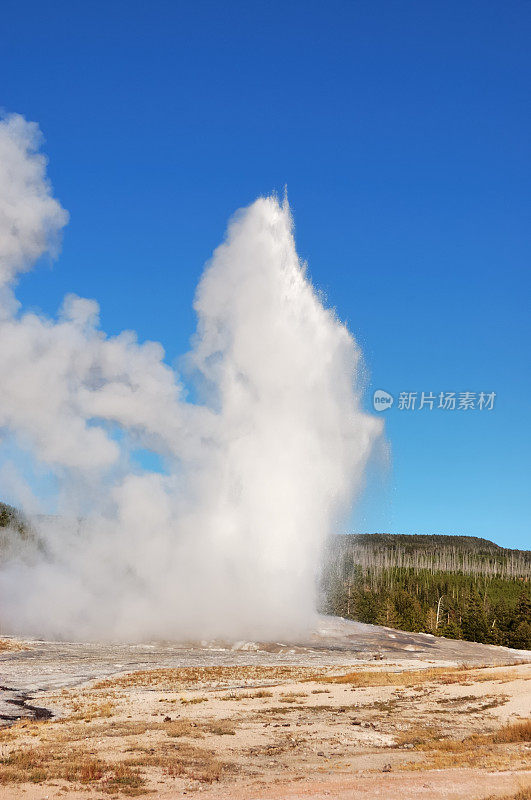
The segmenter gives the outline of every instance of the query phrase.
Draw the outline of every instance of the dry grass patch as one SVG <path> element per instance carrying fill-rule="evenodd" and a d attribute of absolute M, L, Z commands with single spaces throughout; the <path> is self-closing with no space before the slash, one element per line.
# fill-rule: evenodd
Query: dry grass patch
<path fill-rule="evenodd" d="M 299 711 L 301 710 L 298 706 L 288 705 L 286 706 L 276 706 L 263 708 L 256 710 L 256 717 L 259 719 L 264 717 L 265 715 L 268 719 L 270 715 L 274 716 L 276 715 L 280 716 Z M 304 712 L 318 711 L 327 707 L 314 706 L 316 707 L 308 706 L 304 706 Z"/>
<path fill-rule="evenodd" d="M 431 753 L 427 762 L 419 762 L 408 767 L 412 769 L 451 769 L 459 767 L 465 767 L 477 769 L 495 771 L 516 770 L 524 770 L 529 768 L 529 760 L 524 760 L 521 753 L 479 747 L 477 748 L 442 750 Z"/>
<path fill-rule="evenodd" d="M 347 684 L 356 687 L 368 687 L 395 686 L 412 687 L 426 683 L 455 684 L 467 685 L 471 683 L 490 681 L 514 680 L 529 677 L 506 672 L 502 673 L 493 671 L 487 668 L 462 666 L 458 668 L 437 667 L 408 671 L 395 671 L 383 670 L 350 672 L 346 674 L 327 676 L 314 676 L 313 680 L 325 683 Z"/>
<path fill-rule="evenodd" d="M 116 710 L 116 704 L 107 700 L 89 700 L 77 699 L 79 700 L 67 702 L 67 707 L 71 712 L 69 716 L 64 718 L 64 721 L 77 721 L 82 720 L 89 722 L 98 718 L 109 718 L 113 716 Z"/>
<path fill-rule="evenodd" d="M 46 727 L 48 738 L 36 747 L 20 746 L 0 760 L 0 784 L 43 783 L 49 781 L 63 780 L 78 786 L 88 786 L 105 793 L 139 794 L 146 791 L 146 781 L 141 767 L 159 769 L 167 777 L 183 777 L 205 783 L 218 781 L 223 773 L 233 768 L 218 759 L 212 750 L 195 746 L 192 742 L 180 741 L 181 738 L 197 739 L 206 736 L 235 735 L 235 724 L 229 719 L 198 721 L 179 719 L 167 723 L 136 720 L 123 720 L 112 722 L 95 722 L 89 727 L 76 723 L 67 723 Z M 150 747 L 146 745 L 146 739 L 136 739 L 137 745 L 130 743 L 126 751 L 136 756 L 117 762 L 99 756 L 96 747 L 109 737 L 140 737 L 149 732 L 156 733 Z M 20 731 L 25 735 L 44 730 L 44 726 L 33 723 Z M 169 743 L 178 739 L 178 743 Z M 164 739 L 165 734 L 171 739 Z"/>
<path fill-rule="evenodd" d="M 507 695 L 503 695 L 496 697 L 487 696 L 484 697 L 484 702 L 480 702 L 476 705 L 472 706 L 467 709 L 463 709 L 460 713 L 482 713 L 505 704 L 509 701 L 509 697 Z M 481 701 L 481 697 L 477 699 Z"/>
<path fill-rule="evenodd" d="M 86 739 L 89 732 L 92 738 L 120 738 L 141 736 L 149 732 L 164 730 L 164 724 L 159 722 L 150 722 L 139 720 L 124 720 L 106 723 L 96 724 L 87 729 L 85 726 L 68 727 L 60 733 L 63 741 L 73 740 L 77 737 L 81 739 Z M 55 739 L 60 739 L 56 735 Z"/>
<path fill-rule="evenodd" d="M 460 714 L 473 714 L 482 713 L 486 711 L 503 705 L 509 701 L 508 695 L 489 695 L 485 694 L 480 696 L 470 695 L 447 698 L 441 698 L 437 700 L 437 705 L 442 706 L 441 712 Z"/>
<path fill-rule="evenodd" d="M 202 738 L 203 734 L 201 728 L 198 724 L 187 718 L 183 718 L 167 723 L 164 727 L 168 736 L 176 738 L 181 737 L 198 738 Z"/>
<path fill-rule="evenodd" d="M 111 774 L 104 778 L 101 788 L 105 791 L 113 794 L 120 790 L 123 794 L 135 795 L 144 793 L 145 780 L 138 770 L 126 764 L 118 764 L 112 768 Z"/>
<path fill-rule="evenodd" d="M 415 725 L 406 730 L 398 732 L 395 736 L 395 742 L 398 747 L 402 747 L 408 745 L 420 748 L 424 748 L 426 745 L 433 746 L 435 742 L 441 739 L 441 732 L 439 728 L 432 726 L 427 726 Z"/>
<path fill-rule="evenodd" d="M 224 719 L 213 722 L 203 724 L 203 731 L 216 735 L 235 735 L 235 722 L 227 719 Z"/>
<path fill-rule="evenodd" d="M 527 786 L 523 787 L 513 794 L 501 796 L 497 795 L 491 795 L 484 800 L 531 800 L 531 783 Z"/>
<path fill-rule="evenodd" d="M 0 651 L 15 651 L 26 650 L 30 649 L 28 645 L 22 643 L 15 640 L 9 639 L 0 639 Z"/>
<path fill-rule="evenodd" d="M 111 765 L 99 758 L 78 750 L 60 751 L 45 747 L 35 749 L 31 748 L 16 750 L 0 760 L 0 784 L 21 783 L 41 783 L 52 780 L 64 780 L 71 783 L 96 786 L 103 791 L 120 791 L 132 794 L 138 793 L 144 787 L 144 781 L 139 771 L 123 764 Z"/>
<path fill-rule="evenodd" d="M 280 694 L 282 701 L 290 703 L 298 703 L 302 702 L 302 698 L 308 697 L 308 694 L 304 692 L 295 692 L 290 692 Z"/>
<path fill-rule="evenodd" d="M 239 702 L 239 701 L 251 699 L 253 695 L 249 693 L 239 693 L 231 690 L 225 695 L 219 697 L 220 700 L 225 701 L 232 701 Z"/>
<path fill-rule="evenodd" d="M 183 718 L 165 724 L 164 728 L 168 736 L 176 738 L 184 737 L 193 738 L 202 738 L 205 734 L 222 735 L 235 735 L 235 723 L 228 719 L 196 722 L 187 718 Z"/>
<path fill-rule="evenodd" d="M 461 739 L 442 738 L 440 729 L 420 726 L 413 726 L 408 730 L 397 734 L 395 738 L 397 746 L 411 746 L 427 753 L 428 762 L 413 762 L 403 765 L 402 769 L 419 769 L 423 768 L 438 769 L 461 766 L 495 769 L 524 769 L 530 766 L 530 755 L 520 745 L 527 744 L 531 739 L 531 720 L 508 724 L 494 732 L 485 734 L 474 734 Z M 502 747 L 506 744 L 513 745 L 513 747 Z"/>
<path fill-rule="evenodd" d="M 163 691 L 179 691 L 185 688 L 218 686 L 235 682 L 241 683 L 261 681 L 270 683 L 288 681 L 294 682 L 310 679 L 315 672 L 315 668 L 286 665 L 276 666 L 240 665 L 238 666 L 218 666 L 166 668 L 139 671 L 111 677 L 97 682 L 93 685 L 93 689 L 142 688 L 157 688 Z"/>
<path fill-rule="evenodd" d="M 475 695 L 461 695 L 463 696 L 447 697 L 437 698 L 437 705 L 447 705 L 456 706 L 477 701 L 478 697 Z"/>
<path fill-rule="evenodd" d="M 493 735 L 492 740 L 497 743 L 531 742 L 531 718 L 520 722 L 506 724 Z"/>
<path fill-rule="evenodd" d="M 173 777 L 183 777 L 205 783 L 211 783 L 215 781 L 219 781 L 224 773 L 232 768 L 229 764 L 219 761 L 214 752 L 205 748 L 200 748 L 189 743 L 181 742 L 177 745 L 173 745 L 169 748 L 161 745 L 155 749 L 144 749 L 142 753 L 125 763 L 131 767 L 160 767 L 166 776 Z"/>
<path fill-rule="evenodd" d="M 379 700 L 368 704 L 364 704 L 361 708 L 364 712 L 371 711 L 376 711 L 390 715 L 396 713 L 397 707 L 403 704 L 403 701 L 395 698 L 391 698 L 387 700 Z"/>
<path fill-rule="evenodd" d="M 209 701 L 207 697 L 194 697 L 192 698 L 181 698 L 181 703 L 184 705 L 197 704 Z"/>
<path fill-rule="evenodd" d="M 421 749 L 437 749 L 452 752 L 462 752 L 482 746 L 513 743 L 527 743 L 531 741 L 531 718 L 517 723 L 508 723 L 492 733 L 480 734 L 473 734 L 462 739 L 453 739 L 442 736 L 439 728 L 427 726 L 414 726 L 395 735 L 396 745 L 413 744 Z"/>

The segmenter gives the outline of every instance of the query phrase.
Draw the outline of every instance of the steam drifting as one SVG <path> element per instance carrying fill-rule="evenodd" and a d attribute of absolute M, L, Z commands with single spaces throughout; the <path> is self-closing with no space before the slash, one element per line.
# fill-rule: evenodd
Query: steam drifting
<path fill-rule="evenodd" d="M 273 197 L 260 198 L 235 216 L 202 276 L 196 295 L 197 330 L 187 362 L 199 388 L 200 402 L 186 402 L 179 376 L 165 364 L 162 346 L 151 342 L 139 344 L 131 331 L 109 338 L 99 328 L 97 302 L 68 295 L 57 320 L 21 311 L 12 293 L 17 274 L 30 268 L 37 258 L 55 247 L 67 217 L 47 183 L 37 127 L 17 115 L 0 122 L 0 448 L 4 463 L 0 473 L 0 492 L 17 492 L 20 501 L 38 511 L 39 501 L 27 480 L 9 463 L 7 451 L 23 452 L 35 470 L 52 477 L 58 517 L 34 517 L 39 543 L 12 548 L 0 568 L 0 611 L 3 630 L 75 638 L 263 638 L 297 634 L 311 627 L 315 612 L 315 581 L 322 545 L 351 506 L 380 423 L 361 412 L 357 379 L 361 354 L 348 330 L 318 298 L 296 253 L 290 209 Z M 141 470 L 131 455 L 136 447 L 157 453 L 165 467 L 162 471 Z"/>

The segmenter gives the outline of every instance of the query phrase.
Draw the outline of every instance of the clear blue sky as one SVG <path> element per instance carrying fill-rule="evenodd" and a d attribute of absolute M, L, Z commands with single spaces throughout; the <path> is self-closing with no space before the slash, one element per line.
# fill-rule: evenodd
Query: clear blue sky
<path fill-rule="evenodd" d="M 55 193 L 71 214 L 59 262 L 22 278 L 19 295 L 24 302 L 53 314 L 68 290 L 100 300 L 104 328 L 111 333 L 129 327 L 164 344 L 170 361 L 186 350 L 195 323 L 191 303 L 203 264 L 222 237 L 228 215 L 260 194 L 287 187 L 295 218 L 298 247 L 315 282 L 361 342 L 366 358 L 370 390 L 407 391 L 496 391 L 497 399 L 492 412 L 406 412 L 394 407 L 385 413 L 393 460 L 387 474 L 378 469 L 351 524 L 358 530 L 467 534 L 487 537 L 507 546 L 530 547 L 531 406 L 529 297 L 531 156 L 530 152 L 531 4 L 527 1 L 409 0 L 357 2 L 137 2 L 133 0 L 26 2 L 3 0 L 0 55 L 3 107 L 38 121 L 45 135 Z"/>

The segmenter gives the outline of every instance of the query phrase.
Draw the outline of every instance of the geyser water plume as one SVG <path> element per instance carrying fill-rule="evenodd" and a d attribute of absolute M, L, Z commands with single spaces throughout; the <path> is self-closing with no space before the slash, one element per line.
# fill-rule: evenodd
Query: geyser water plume
<path fill-rule="evenodd" d="M 197 331 L 186 363 L 199 388 L 199 402 L 185 402 L 179 376 L 164 363 L 162 346 L 152 343 L 139 344 L 131 332 L 108 338 L 99 328 L 97 303 L 69 295 L 57 320 L 21 311 L 6 291 L 0 316 L 0 427 L 12 454 L 14 441 L 35 469 L 46 470 L 56 483 L 59 517 L 35 518 L 40 547 L 25 547 L 0 566 L 0 611 L 3 630 L 75 638 L 271 638 L 304 632 L 314 622 L 316 579 L 323 544 L 350 509 L 380 423 L 361 411 L 358 378 L 360 352 L 347 328 L 319 300 L 296 253 L 289 204 L 265 196 L 239 212 L 230 222 L 226 237 L 206 267 L 196 294 Z M 67 217 L 51 194 L 35 144 L 36 129 L 17 116 L 0 123 L 0 153 L 7 154 L 10 175 L 8 207 L 24 209 L 25 225 L 0 213 L 0 257 L 6 286 L 55 240 Z M 130 453 L 141 446 L 159 455 L 165 467 L 162 473 L 139 469 Z M 0 479 L 17 483 L 26 498 L 31 488 L 5 459 Z"/>

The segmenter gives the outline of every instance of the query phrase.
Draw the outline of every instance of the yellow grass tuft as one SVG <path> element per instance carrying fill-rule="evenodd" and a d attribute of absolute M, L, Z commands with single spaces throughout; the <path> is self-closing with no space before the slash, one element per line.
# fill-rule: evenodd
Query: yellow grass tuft
<path fill-rule="evenodd" d="M 531 718 L 519 722 L 506 724 L 493 735 L 493 741 L 497 743 L 531 742 Z"/>
<path fill-rule="evenodd" d="M 185 705 L 196 704 L 202 703 L 208 701 L 208 699 L 209 698 L 200 696 L 201 697 L 185 698 L 181 698 L 181 703 Z"/>
<path fill-rule="evenodd" d="M 0 651 L 13 651 L 28 650 L 29 648 L 28 646 L 22 643 L 15 640 L 9 639 L 0 639 Z"/>
<path fill-rule="evenodd" d="M 200 727 L 194 722 L 186 718 L 182 718 L 169 723 L 164 727 L 168 736 L 176 738 L 181 737 L 198 738 L 202 738 L 203 734 Z"/>
<path fill-rule="evenodd" d="M 66 719 L 70 721 L 82 720 L 86 722 L 89 722 L 99 718 L 109 718 L 114 715 L 116 708 L 115 704 L 109 701 L 102 702 L 75 702 L 68 704 L 72 712 Z"/>

